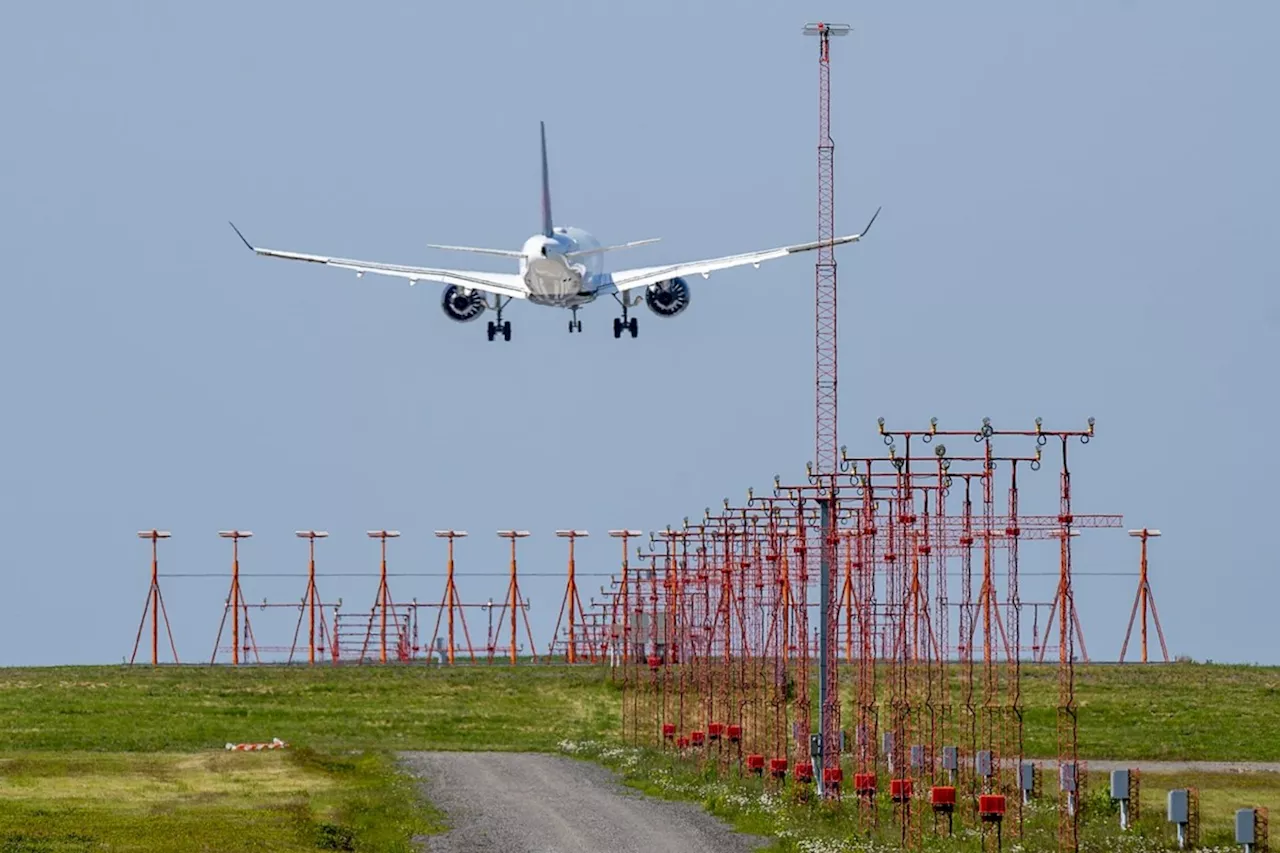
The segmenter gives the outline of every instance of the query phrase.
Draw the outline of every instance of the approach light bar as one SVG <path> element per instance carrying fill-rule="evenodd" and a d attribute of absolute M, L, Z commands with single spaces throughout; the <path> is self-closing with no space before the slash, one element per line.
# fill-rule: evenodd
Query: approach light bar
<path fill-rule="evenodd" d="M 847 35 L 852 29 L 850 25 L 844 24 L 836 24 L 820 22 L 804 24 L 803 33 L 806 35 L 817 35 L 840 36 Z"/>

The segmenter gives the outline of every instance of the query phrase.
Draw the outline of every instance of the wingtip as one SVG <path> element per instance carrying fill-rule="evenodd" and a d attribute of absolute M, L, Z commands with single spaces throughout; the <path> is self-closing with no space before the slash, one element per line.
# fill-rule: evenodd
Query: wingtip
<path fill-rule="evenodd" d="M 864 235 L 868 232 L 881 211 L 882 206 L 878 206 L 877 209 L 864 229 L 862 233 Z"/>
<path fill-rule="evenodd" d="M 248 248 L 252 251 L 256 251 L 255 247 L 248 241 L 237 227 L 228 219 L 228 223 L 247 248 Z"/>

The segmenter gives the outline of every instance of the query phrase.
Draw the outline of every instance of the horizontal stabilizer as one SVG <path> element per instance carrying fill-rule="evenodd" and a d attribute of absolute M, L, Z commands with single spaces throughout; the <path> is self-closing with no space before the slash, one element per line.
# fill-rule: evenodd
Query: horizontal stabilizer
<path fill-rule="evenodd" d="M 496 249 L 460 246 L 432 244 L 427 244 L 428 248 L 448 250 L 515 258 L 522 257 L 522 253 L 517 250 Z"/>
<path fill-rule="evenodd" d="M 568 253 L 566 257 L 575 258 L 586 255 L 602 253 L 622 249 L 631 248 L 658 242 L 661 238 L 652 238 L 643 240 L 636 241 L 615 245 L 582 250 Z"/>

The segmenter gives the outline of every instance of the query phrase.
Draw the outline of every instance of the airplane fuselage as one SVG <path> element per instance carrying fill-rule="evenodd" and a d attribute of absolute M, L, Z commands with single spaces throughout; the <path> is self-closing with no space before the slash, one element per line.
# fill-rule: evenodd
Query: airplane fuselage
<path fill-rule="evenodd" d="M 554 227 L 551 238 L 538 233 L 526 240 L 521 250 L 520 273 L 529 291 L 528 301 L 534 304 L 566 308 L 574 308 L 594 301 L 597 296 L 593 285 L 602 272 L 603 255 L 597 252 L 574 257 L 572 253 L 597 250 L 602 246 L 589 232 L 572 226 Z"/>

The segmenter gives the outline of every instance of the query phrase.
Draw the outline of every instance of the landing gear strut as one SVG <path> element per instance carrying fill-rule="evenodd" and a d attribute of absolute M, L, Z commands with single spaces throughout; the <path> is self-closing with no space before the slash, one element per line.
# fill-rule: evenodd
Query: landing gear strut
<path fill-rule="evenodd" d="M 511 337 L 511 325 L 509 321 L 503 321 L 502 316 L 503 310 L 512 297 L 508 297 L 505 301 L 499 296 L 496 300 L 496 304 L 493 306 L 497 313 L 496 321 L 489 321 L 487 328 L 487 336 L 489 341 L 493 341 L 500 332 L 504 341 L 510 341 Z"/>
<path fill-rule="evenodd" d="M 632 317 L 628 319 L 629 309 L 629 305 L 625 293 L 620 299 L 615 293 L 615 298 L 622 307 L 622 318 L 614 318 L 613 325 L 613 331 L 615 339 L 620 338 L 624 330 L 628 331 L 633 339 L 637 337 L 638 333 L 638 325 L 637 318 Z M 633 304 L 639 304 L 639 299 L 637 299 Z"/>
<path fill-rule="evenodd" d="M 577 332 L 581 333 L 582 329 L 581 321 L 577 319 L 578 307 L 573 307 L 570 309 L 572 312 L 572 318 L 569 322 L 569 333 Z"/>

